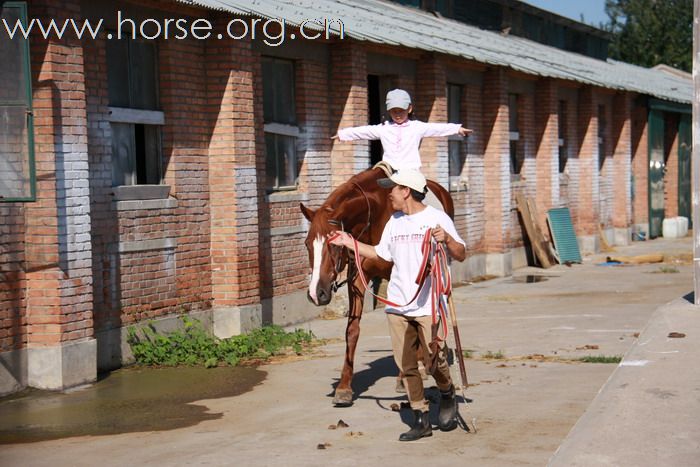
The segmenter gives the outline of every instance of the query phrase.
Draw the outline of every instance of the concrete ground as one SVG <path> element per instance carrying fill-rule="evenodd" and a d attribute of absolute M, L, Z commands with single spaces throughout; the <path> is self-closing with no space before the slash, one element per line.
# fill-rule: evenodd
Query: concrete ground
<path fill-rule="evenodd" d="M 357 399 L 351 408 L 333 408 L 330 397 L 342 363 L 344 320 L 317 320 L 303 325 L 320 337 L 336 339 L 321 349 L 322 355 L 299 361 L 263 366 L 269 376 L 250 392 L 234 397 L 199 401 L 214 413 L 224 413 L 221 418 L 174 430 L 76 438 L 0 446 L 0 465 L 172 465 L 351 466 L 366 465 L 401 466 L 470 464 L 479 466 L 546 465 L 561 444 L 553 465 L 693 465 L 683 460 L 700 458 L 695 430 L 674 431 L 673 422 L 688 424 L 697 419 L 700 386 L 685 388 L 694 363 L 683 362 L 684 351 L 698 353 L 693 332 L 700 327 L 686 327 L 695 308 L 675 301 L 686 321 L 670 322 L 665 305 L 692 291 L 691 238 L 670 241 L 661 239 L 618 248 L 615 254 L 632 255 L 656 252 L 683 258 L 678 262 L 613 267 L 596 265 L 606 258 L 600 255 L 586 258 L 583 265 L 559 266 L 546 270 L 531 268 L 516 271 L 515 277 L 475 283 L 454 290 L 463 346 L 474 354 L 466 363 L 471 384 L 466 393 L 473 403 L 459 406 L 465 419 L 476 425 L 477 432 L 434 432 L 433 437 L 408 444 L 396 440 L 410 418 L 389 408 L 404 399 L 394 391 L 396 373 L 383 313 L 375 310 L 364 315 L 353 384 Z M 662 355 L 678 355 L 663 384 L 647 384 L 628 371 L 658 369 L 664 365 L 638 367 L 571 361 L 587 355 L 619 356 L 629 353 L 625 361 L 652 359 L 648 354 L 637 354 L 650 336 L 654 337 L 647 348 Z M 652 394 L 655 404 L 646 404 L 649 427 L 644 433 L 657 433 L 653 443 L 630 432 L 637 412 L 618 392 L 605 398 L 612 382 L 618 390 L 636 391 L 641 404 Z M 646 463 L 644 449 L 663 454 L 667 446 L 684 446 L 694 457 L 669 457 L 674 463 Z M 656 338 L 670 329 L 688 333 L 688 338 L 672 340 Z M 641 453 L 636 463 L 624 463 L 615 453 Z M 530 283 L 519 281 L 529 274 L 547 276 L 545 281 Z M 342 418 L 348 428 L 328 429 Z M 694 400 L 684 414 L 682 400 Z M 592 450 L 600 450 L 601 456 L 590 456 Z"/>

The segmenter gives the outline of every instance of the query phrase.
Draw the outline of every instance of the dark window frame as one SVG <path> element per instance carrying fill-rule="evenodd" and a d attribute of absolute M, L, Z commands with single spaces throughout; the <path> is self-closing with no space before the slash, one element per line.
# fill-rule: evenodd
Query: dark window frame
<path fill-rule="evenodd" d="M 467 142 L 464 137 L 457 135 L 448 136 L 448 173 L 450 190 L 458 192 L 464 183 L 462 175 L 466 162 L 467 150 Z M 448 82 L 446 94 L 447 100 L 447 108 L 448 122 L 461 124 L 463 111 L 462 105 L 464 96 L 465 89 L 464 85 Z"/>
<path fill-rule="evenodd" d="M 522 96 L 517 93 L 508 93 L 509 124 L 509 154 L 511 181 L 519 181 L 521 177 L 521 173 L 524 162 L 524 156 L 521 158 L 522 147 L 520 129 L 520 111 Z"/>
<path fill-rule="evenodd" d="M 34 140 L 34 124 L 32 91 L 31 80 L 32 81 L 29 42 L 27 39 L 15 37 L 13 40 L 21 41 L 22 45 L 21 58 L 24 69 L 24 86 L 25 96 L 24 100 L 0 100 L 0 106 L 5 107 L 24 107 L 24 115 L 26 116 L 27 144 L 27 165 L 29 188 L 29 192 L 28 196 L 5 196 L 0 192 L 0 202 L 36 202 L 36 170 Z M 24 27 L 27 27 L 27 6 L 26 2 L 13 2 L 12 1 L 2 3 L 2 8 L 15 9 L 19 9 L 18 16 Z"/>
<path fill-rule="evenodd" d="M 558 174 L 564 174 L 568 160 L 568 104 L 567 100 L 559 100 L 558 109 L 558 162 Z"/>
<path fill-rule="evenodd" d="M 158 44 L 153 41 L 141 38 L 133 39 L 131 34 L 126 34 L 122 40 L 125 45 L 127 92 L 125 96 L 117 96 L 113 90 L 118 89 L 115 76 L 110 73 L 110 63 L 120 62 L 113 54 L 119 41 L 115 40 L 108 41 L 106 55 L 110 115 L 109 119 L 112 132 L 112 186 L 129 186 L 162 185 L 164 179 L 162 140 L 162 128 L 164 124 L 164 114 L 160 109 Z M 133 92 L 141 86 L 133 81 L 136 69 L 143 70 L 151 70 L 151 95 L 141 94 L 142 100 L 138 100 L 139 93 Z M 143 64 L 136 61 L 136 50 L 145 45 L 152 47 L 149 54 L 152 58 L 152 63 Z M 127 142 L 127 153 L 125 158 L 118 156 L 123 142 Z M 121 132 L 124 137 L 116 138 L 115 134 Z M 112 35 L 116 38 L 116 33 L 112 30 Z M 117 68 L 111 68 L 113 73 Z M 126 97 L 126 101 L 119 99 Z"/>
<path fill-rule="evenodd" d="M 265 185 L 267 192 L 288 191 L 297 189 L 299 180 L 299 158 L 298 141 L 300 133 L 296 111 L 296 62 L 292 60 L 268 56 L 262 56 L 262 66 L 264 123 L 266 176 Z M 280 113 L 278 92 L 279 86 L 270 86 L 267 80 L 272 77 L 266 71 L 277 66 L 288 67 L 288 75 L 289 81 L 286 86 L 289 108 L 287 113 Z M 282 78 L 281 73 L 274 73 L 273 83 Z"/>

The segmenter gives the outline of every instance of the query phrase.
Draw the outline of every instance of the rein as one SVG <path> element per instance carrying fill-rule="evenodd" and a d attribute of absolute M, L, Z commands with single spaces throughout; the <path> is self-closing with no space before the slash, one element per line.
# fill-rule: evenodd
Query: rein
<path fill-rule="evenodd" d="M 373 293 L 370 287 L 362 269 L 357 239 L 351 235 L 354 245 L 354 258 L 359 277 L 366 290 L 379 301 L 392 307 L 399 308 L 411 305 L 419 296 L 429 276 L 431 280 L 431 287 L 432 321 L 433 325 L 440 323 L 442 330 L 442 337 L 437 331 L 432 339 L 438 343 L 447 339 L 448 333 L 447 317 L 448 309 L 445 297 L 449 295 L 452 289 L 451 278 L 447 261 L 447 256 L 443 244 L 432 240 L 432 229 L 427 229 L 421 245 L 421 251 L 423 255 L 418 275 L 415 281 L 418 285 L 418 289 L 413 297 L 408 303 L 403 305 L 399 304 Z M 336 238 L 340 234 L 335 234 L 328 239 L 328 243 Z"/>
<path fill-rule="evenodd" d="M 357 237 L 360 238 L 367 232 L 371 224 L 371 204 L 366 193 L 358 183 L 354 182 L 348 182 L 359 190 L 365 199 L 367 206 L 367 220 L 365 225 Z M 337 290 L 348 282 L 349 274 L 342 282 L 334 281 L 331 285 L 332 292 L 336 294 Z M 333 219 L 328 221 L 330 225 L 335 225 L 339 226 L 341 231 L 344 231 L 344 226 L 342 220 L 337 220 Z M 336 274 L 339 274 L 343 268 L 338 266 L 339 262 L 336 264 L 332 256 L 331 256 Z M 327 244 L 330 244 L 330 242 L 335 236 L 327 240 Z M 360 263 L 356 263 L 361 274 L 362 274 L 361 269 L 359 266 Z"/>

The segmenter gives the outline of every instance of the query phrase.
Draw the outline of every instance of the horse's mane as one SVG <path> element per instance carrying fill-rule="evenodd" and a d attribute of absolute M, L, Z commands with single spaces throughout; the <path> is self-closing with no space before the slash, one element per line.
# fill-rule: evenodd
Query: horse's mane
<path fill-rule="evenodd" d="M 382 173 L 380 169 L 369 168 L 357 174 L 356 174 L 333 190 L 321 207 L 322 208 L 337 208 L 336 202 L 343 199 L 347 194 L 355 189 L 355 185 L 358 185 L 367 190 L 374 191 L 371 189 L 372 181 L 376 186 L 376 181 L 379 173 Z"/>

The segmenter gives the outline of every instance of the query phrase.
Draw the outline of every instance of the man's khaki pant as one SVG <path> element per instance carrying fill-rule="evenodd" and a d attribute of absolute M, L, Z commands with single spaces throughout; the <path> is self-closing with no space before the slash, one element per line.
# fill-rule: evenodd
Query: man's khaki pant
<path fill-rule="evenodd" d="M 418 369 L 417 349 L 422 348 L 427 368 L 432 357 L 428 344 L 431 340 L 432 316 L 408 317 L 392 313 L 386 313 L 390 331 L 393 353 L 396 363 L 403 374 L 403 381 L 412 410 L 428 411 L 429 407 L 428 401 L 425 399 L 423 381 Z M 438 361 L 436 370 L 433 376 L 439 389 L 443 391 L 448 391 L 452 383 L 443 347 L 438 353 Z"/>

